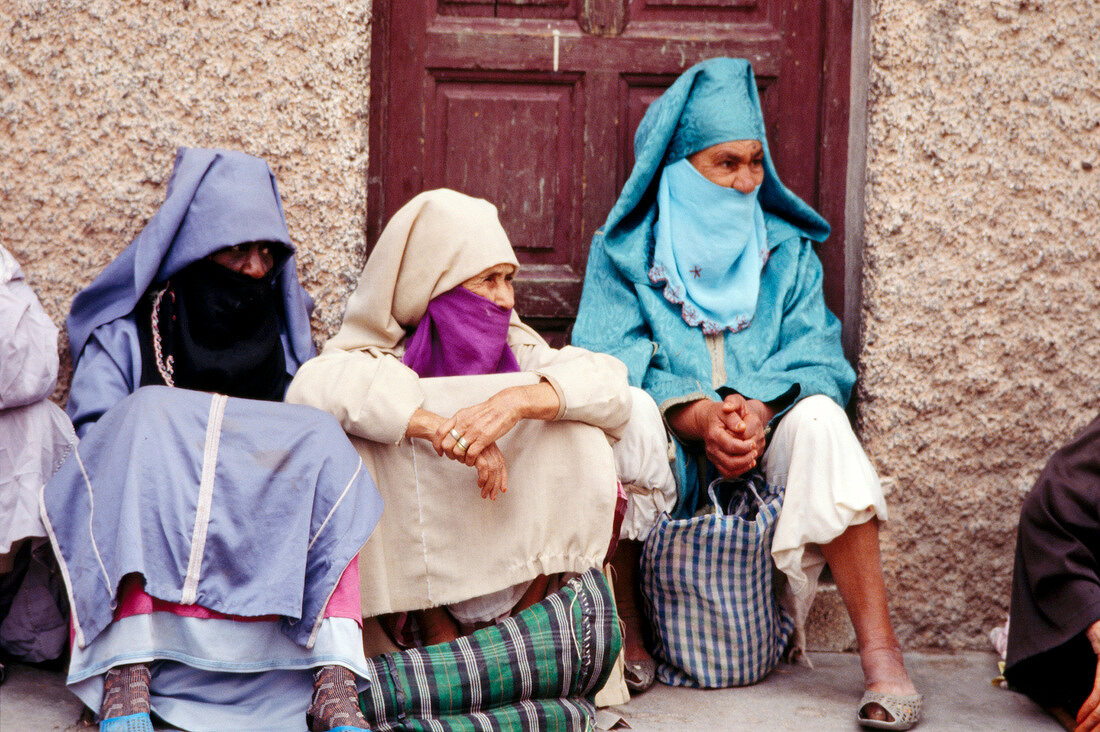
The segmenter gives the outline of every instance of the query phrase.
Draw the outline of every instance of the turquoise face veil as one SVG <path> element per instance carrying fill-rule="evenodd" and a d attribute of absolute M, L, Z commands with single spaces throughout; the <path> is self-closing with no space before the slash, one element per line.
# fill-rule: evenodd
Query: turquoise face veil
<path fill-rule="evenodd" d="M 658 188 L 654 259 L 648 275 L 652 283 L 664 286 L 664 297 L 680 307 L 683 319 L 691 326 L 701 328 L 706 334 L 716 334 L 728 329 L 735 332 L 748 327 L 755 312 L 760 285 L 761 270 L 768 254 L 764 216 L 758 201 L 759 186 L 748 194 L 713 183 L 696 170 L 686 157 L 663 168 Z"/>
<path fill-rule="evenodd" d="M 787 239 L 798 236 L 819 242 L 826 240 L 830 227 L 817 213 L 782 184 L 771 159 L 752 65 L 743 59 L 713 58 L 696 65 L 684 72 L 648 109 L 635 135 L 635 165 L 606 221 L 593 239 L 592 256 L 607 256 L 617 273 L 633 283 L 654 287 L 649 275 L 655 260 L 660 180 L 666 167 L 697 151 L 728 140 L 759 139 L 763 146 L 765 178 L 756 195 L 762 209 L 769 251 Z"/>
<path fill-rule="evenodd" d="M 742 75 L 702 74 L 697 78 L 683 108 L 665 154 L 658 186 L 653 263 L 648 273 L 651 283 L 663 286 L 664 297 L 680 307 L 684 321 L 710 335 L 729 329 L 735 333 L 749 326 L 755 312 L 760 285 L 761 270 L 768 256 L 767 235 L 757 188 L 747 194 L 715 184 L 698 172 L 686 156 L 716 144 L 737 140 L 765 140 L 762 118 Z"/>

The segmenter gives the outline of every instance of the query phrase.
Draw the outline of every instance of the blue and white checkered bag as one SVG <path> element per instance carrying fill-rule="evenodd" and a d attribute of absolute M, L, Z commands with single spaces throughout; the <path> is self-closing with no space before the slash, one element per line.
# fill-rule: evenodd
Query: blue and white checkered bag
<path fill-rule="evenodd" d="M 795 623 L 780 607 L 773 590 L 773 567 L 770 548 L 783 497 L 783 487 L 768 487 L 760 473 L 755 471 L 735 480 L 718 479 L 708 487 L 713 512 L 678 521 L 663 513 L 645 541 L 641 559 L 642 587 L 647 615 L 655 632 L 655 656 L 660 661 L 656 676 L 667 685 L 712 688 L 754 684 L 771 671 L 780 659 Z"/>

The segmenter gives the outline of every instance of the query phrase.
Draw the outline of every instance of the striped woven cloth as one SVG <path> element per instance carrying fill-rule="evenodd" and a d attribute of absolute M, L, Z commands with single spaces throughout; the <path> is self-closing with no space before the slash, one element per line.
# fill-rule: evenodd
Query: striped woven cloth
<path fill-rule="evenodd" d="M 603 574 L 594 568 L 579 576 L 540 603 L 508 619 L 453 642 L 376 657 L 369 662 L 368 687 L 360 696 L 360 705 L 372 730 L 432 730 L 442 732 L 473 730 L 594 730 L 594 695 L 607 679 L 622 643 L 612 593 Z"/>

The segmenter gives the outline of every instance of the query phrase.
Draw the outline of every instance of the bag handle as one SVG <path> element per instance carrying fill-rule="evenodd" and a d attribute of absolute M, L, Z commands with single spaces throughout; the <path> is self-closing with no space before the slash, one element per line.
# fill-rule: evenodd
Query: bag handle
<path fill-rule="evenodd" d="M 707 490 L 709 498 L 714 509 L 715 515 L 722 516 L 726 515 L 717 497 L 717 486 L 723 483 L 728 483 L 732 484 L 736 487 L 746 489 L 753 495 L 760 507 L 764 507 L 766 504 L 754 485 L 755 482 L 754 477 L 758 476 L 758 473 L 749 473 L 750 477 L 727 478 L 723 477 L 717 478 L 710 483 Z"/>

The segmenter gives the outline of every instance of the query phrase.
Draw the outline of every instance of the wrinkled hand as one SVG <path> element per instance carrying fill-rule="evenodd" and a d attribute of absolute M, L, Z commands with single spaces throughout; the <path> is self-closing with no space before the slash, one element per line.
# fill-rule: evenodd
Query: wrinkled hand
<path fill-rule="evenodd" d="M 507 491 L 507 468 L 502 453 L 495 443 L 489 445 L 482 451 L 474 462 L 474 466 L 478 473 L 478 485 L 481 490 L 481 497 L 495 500 L 497 496 Z"/>
<path fill-rule="evenodd" d="M 1100 660 L 1098 660 L 1097 670 L 1094 679 L 1092 691 L 1086 699 L 1077 713 L 1075 732 L 1087 732 L 1100 729 Z M 1087 635 L 1095 651 L 1100 657 L 1100 621 L 1096 621 L 1088 628 Z"/>
<path fill-rule="evenodd" d="M 471 466 L 475 465 L 482 452 L 511 430 L 523 416 L 523 400 L 514 392 L 506 389 L 483 402 L 461 409 L 438 427 L 432 440 L 438 454 L 443 455 Z M 462 438 L 466 445 L 465 451 L 458 444 L 452 430 Z"/>
<path fill-rule="evenodd" d="M 725 398 L 724 403 L 732 403 L 737 405 L 736 413 L 740 418 L 740 422 L 730 428 L 732 433 L 744 440 L 752 442 L 757 458 L 762 455 L 766 445 L 766 438 L 765 429 L 775 413 L 763 403 L 758 400 L 747 400 L 739 394 L 731 394 Z"/>
<path fill-rule="evenodd" d="M 473 466 L 478 472 L 478 484 L 483 498 L 495 499 L 497 495 L 506 492 L 507 484 L 507 470 L 502 453 L 495 444 L 489 444 L 472 462 L 466 463 L 466 455 L 447 454 L 448 457 Z M 431 440 L 435 446 L 439 431 L 450 432 L 446 425 L 453 420 L 446 420 L 439 415 L 423 409 L 417 409 L 410 421 L 404 436 Z M 437 454 L 446 454 L 436 445 Z M 454 441 L 452 437 L 450 441 L 453 451 Z"/>
<path fill-rule="evenodd" d="M 740 394 L 730 394 L 721 402 L 705 399 L 697 401 L 669 416 L 671 427 L 684 437 L 703 440 L 707 457 L 724 477 L 737 477 L 755 467 L 764 450 L 765 440 L 764 428 L 772 416 L 770 408 L 756 400 L 746 400 Z"/>

